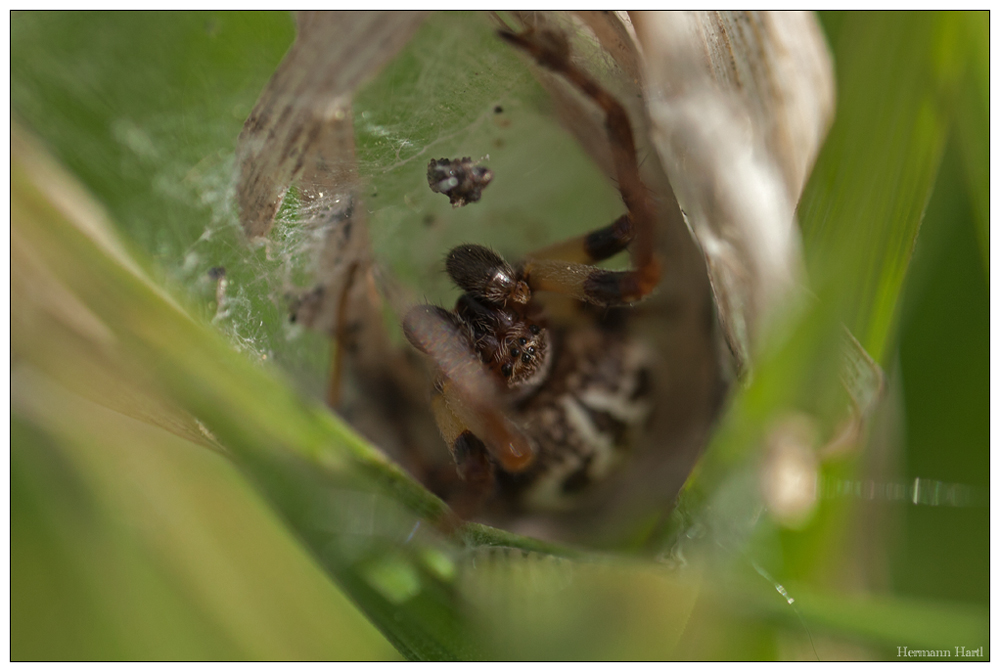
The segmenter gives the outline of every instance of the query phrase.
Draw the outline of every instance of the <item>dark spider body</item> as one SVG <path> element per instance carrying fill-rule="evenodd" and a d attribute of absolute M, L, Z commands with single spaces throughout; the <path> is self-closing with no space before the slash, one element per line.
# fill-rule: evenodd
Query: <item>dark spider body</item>
<path fill-rule="evenodd" d="M 435 306 L 416 306 L 404 318 L 404 332 L 411 343 L 434 361 L 437 371 L 432 406 L 438 427 L 453 456 L 464 493 L 440 487 L 444 496 L 472 511 L 493 493 L 518 509 L 566 509 L 589 484 L 605 477 L 628 449 L 633 434 L 646 422 L 651 406 L 651 354 L 625 332 L 626 306 L 645 297 L 655 288 L 661 274 L 651 235 L 656 209 L 639 175 L 631 126 L 623 106 L 571 62 L 565 38 L 549 32 L 517 34 L 501 31 L 500 37 L 529 53 L 538 63 L 559 73 L 602 108 L 623 201 L 628 211 L 608 226 L 535 252 L 516 268 L 490 249 L 477 245 L 463 245 L 450 250 L 445 265 L 450 278 L 464 291 L 451 312 Z M 551 321 L 534 294 L 548 291 L 577 299 L 584 304 L 575 319 Z M 633 268 L 625 271 L 608 271 L 591 264 L 629 249 Z M 433 173 L 443 162 L 430 162 L 428 177 L 434 189 Z"/>
<path fill-rule="evenodd" d="M 462 245 L 449 252 L 445 268 L 458 286 L 465 290 L 451 312 L 438 308 L 433 311 L 436 318 L 448 323 L 464 349 L 475 353 L 499 391 L 499 403 L 526 437 L 534 458 L 529 467 L 520 471 L 506 470 L 472 431 L 464 430 L 450 441 L 460 478 L 481 488 L 495 488 L 500 497 L 516 507 L 553 510 L 569 508 L 587 485 L 602 480 L 627 452 L 631 439 L 647 418 L 651 405 L 651 353 L 638 341 L 626 336 L 624 311 L 610 310 L 593 325 L 550 325 L 541 306 L 533 300 L 522 269 L 514 269 L 496 253 L 477 245 Z M 447 404 L 448 375 L 440 376 L 434 388 L 438 405 Z M 412 324 L 419 311 L 403 322 L 408 337 L 420 350 L 419 326 Z M 447 424 L 439 419 L 445 439 L 449 439 Z"/>

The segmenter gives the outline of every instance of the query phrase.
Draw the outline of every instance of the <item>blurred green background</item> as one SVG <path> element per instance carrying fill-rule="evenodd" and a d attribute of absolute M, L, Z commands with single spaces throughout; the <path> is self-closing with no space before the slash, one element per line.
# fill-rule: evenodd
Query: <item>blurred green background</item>
<path fill-rule="evenodd" d="M 248 246 L 237 227 L 231 193 L 235 140 L 255 100 L 294 38 L 293 18 L 286 13 L 14 13 L 11 18 L 12 174 L 11 659 L 238 659 L 549 658 L 896 658 L 898 648 L 986 647 L 989 596 L 988 303 L 988 19 L 985 13 L 821 14 L 838 73 L 838 116 L 799 209 L 810 279 L 821 304 L 763 356 L 752 386 L 735 399 L 667 534 L 644 553 L 610 557 L 545 546 L 488 529 L 466 530 L 456 541 L 418 523 L 441 513 L 439 504 L 326 414 L 317 402 L 327 367 L 327 344 L 287 323 L 279 278 L 298 250 L 294 213 L 283 214 L 274 249 Z M 545 154 L 574 167 L 538 191 L 513 183 L 520 205 L 482 212 L 481 232 L 502 249 L 508 243 L 494 222 L 533 213 L 528 221 L 577 221 L 583 211 L 613 219 L 617 194 L 545 116 L 544 101 L 521 60 L 487 42 L 489 26 L 477 16 L 449 14 L 430 18 L 401 57 L 359 95 L 358 149 L 379 202 L 373 216 L 373 244 L 403 276 L 415 258 L 435 260 L 457 234 L 447 227 L 430 227 L 418 255 L 394 240 L 412 212 L 437 207 L 401 173 L 378 174 L 384 138 L 433 143 L 420 123 L 444 123 L 456 129 L 455 150 L 484 137 L 493 143 L 492 167 L 525 164 L 527 152 L 551 142 Z M 822 477 L 832 490 L 806 525 L 793 531 L 767 519 L 726 533 L 697 531 L 737 520 L 766 425 L 790 409 L 830 414 L 824 379 L 809 378 L 837 356 L 828 343 L 844 322 L 887 373 L 887 392 L 864 450 L 823 463 Z M 843 493 L 848 483 L 912 486 L 916 477 L 941 491 L 936 505 Z M 462 100 L 406 97 L 411 73 L 426 71 L 464 92 Z M 522 144 L 496 145 L 499 128 L 475 121 L 499 102 L 514 120 Z M 74 192 L 57 169 L 18 144 L 26 128 L 86 192 Z M 99 245 L 90 198 L 105 209 L 125 250 Z M 230 294 L 227 312 L 220 314 L 206 270 L 224 265 Z M 440 291 L 429 262 L 409 272 L 427 275 L 426 292 Z M 389 91 L 404 103 L 380 119 Z"/>

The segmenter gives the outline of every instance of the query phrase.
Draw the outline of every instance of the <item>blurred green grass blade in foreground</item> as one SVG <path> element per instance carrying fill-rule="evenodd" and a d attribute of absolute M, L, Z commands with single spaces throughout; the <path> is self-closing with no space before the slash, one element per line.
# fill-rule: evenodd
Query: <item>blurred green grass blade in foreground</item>
<path fill-rule="evenodd" d="M 958 48 L 964 38 L 966 17 L 957 13 L 877 12 L 847 15 L 834 48 L 838 71 L 838 103 L 835 121 L 802 198 L 799 213 L 811 283 L 821 300 L 842 320 L 876 361 L 884 365 L 890 356 L 897 313 L 897 303 L 919 228 L 934 186 L 945 143 L 955 112 L 954 102 L 968 53 Z"/>
<path fill-rule="evenodd" d="M 98 211 L 63 176 L 15 131 L 13 173 L 14 312 L 21 317 L 13 323 L 15 362 L 97 401 L 184 436 L 197 436 L 198 428 L 204 428 L 200 443 L 226 446 L 306 543 L 324 568 L 339 578 L 348 591 L 370 591 L 359 601 L 369 609 L 386 609 L 387 600 L 360 577 L 379 543 L 399 544 L 417 520 L 392 503 L 376 516 L 380 501 L 372 474 L 398 502 L 408 501 L 432 517 L 441 513 L 443 505 L 337 423 L 328 413 L 299 399 L 297 394 L 248 362 L 219 337 L 197 325 L 146 280 L 97 245 L 89 234 L 105 224 L 94 217 Z M 412 644 L 397 642 L 417 656 L 442 633 L 423 632 L 441 623 L 421 618 L 420 635 Z M 358 539 L 348 559 L 343 547 L 329 542 L 340 534 Z M 389 529 L 342 529 L 356 525 L 350 516 L 371 520 Z M 32 395 L 30 386 L 18 386 L 27 407 L 47 406 Z M 432 657 L 455 657 L 440 646 L 424 653 Z M 390 534 L 394 523 L 400 539 L 381 539 L 378 532 Z M 372 615 L 375 623 L 402 615 L 396 609 L 392 615 Z M 188 428 L 188 413 L 197 418 L 193 432 Z"/>
<path fill-rule="evenodd" d="M 899 394 L 901 383 L 898 367 L 899 327 L 904 295 L 914 284 L 910 267 L 916 245 L 934 243 L 919 238 L 927 207 L 942 181 L 938 179 L 947 141 L 961 138 L 964 126 L 960 106 L 969 88 L 966 72 L 978 68 L 975 51 L 965 45 L 970 15 L 953 12 L 877 12 L 846 15 L 833 46 L 838 64 L 839 100 L 836 120 L 802 199 L 799 210 L 810 277 L 830 325 L 839 320 L 849 328 L 872 357 L 892 374 L 883 407 L 869 421 L 854 450 L 830 451 L 820 474 L 833 481 L 845 479 L 885 480 L 888 474 L 905 475 L 904 434 L 892 394 Z M 892 550 L 883 536 L 889 515 L 898 520 L 915 512 L 899 510 L 876 517 L 871 504 L 850 500 L 839 506 L 828 505 L 816 513 L 816 523 L 801 534 L 787 536 L 791 556 L 800 559 L 794 578 L 825 582 L 839 573 L 838 566 L 867 546 L 885 547 L 873 555 L 869 575 L 876 575 Z M 802 385 L 796 406 L 833 420 L 844 402 L 815 382 L 811 398 L 808 383 Z M 913 475 L 935 478 L 945 473 L 920 471 Z M 828 376 L 826 388 L 839 386 L 839 381 Z M 815 349 L 812 356 L 821 361 L 824 352 Z"/>
<path fill-rule="evenodd" d="M 987 273 L 989 269 L 989 136 L 990 129 L 989 117 L 989 12 L 970 12 L 963 15 L 965 32 L 961 37 L 968 51 L 968 61 L 956 121 L 958 139 L 961 144 L 967 183 L 974 209 L 978 242 Z"/>
<path fill-rule="evenodd" d="M 227 460 L 158 428 L 131 419 L 69 393 L 23 361 L 15 368 L 11 466 L 12 508 L 11 658 L 15 660 L 106 659 L 114 660 L 383 658 L 392 656 L 391 646 L 337 589 Z"/>

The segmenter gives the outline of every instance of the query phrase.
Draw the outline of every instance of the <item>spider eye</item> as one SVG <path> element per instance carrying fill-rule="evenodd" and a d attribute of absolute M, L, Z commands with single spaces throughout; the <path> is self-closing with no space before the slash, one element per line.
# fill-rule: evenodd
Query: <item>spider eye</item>
<path fill-rule="evenodd" d="M 535 347 L 530 345 L 527 349 L 527 353 L 530 355 L 534 355 L 536 351 Z"/>
<path fill-rule="evenodd" d="M 509 362 L 502 365 L 501 370 L 502 374 L 506 377 L 510 377 L 512 373 L 512 366 Z"/>
<path fill-rule="evenodd" d="M 528 340 L 524 337 L 519 338 L 519 342 L 522 346 L 526 345 L 527 341 Z"/>
<path fill-rule="evenodd" d="M 540 327 L 537 325 L 530 325 L 529 329 L 530 333 L 534 335 L 538 335 L 540 332 Z"/>
<path fill-rule="evenodd" d="M 516 348 L 511 348 L 510 351 L 510 355 L 515 358 L 519 356 L 520 354 L 520 350 Z"/>
<path fill-rule="evenodd" d="M 526 364 L 530 363 L 531 357 L 526 352 L 523 356 L 522 354 L 521 361 Z"/>

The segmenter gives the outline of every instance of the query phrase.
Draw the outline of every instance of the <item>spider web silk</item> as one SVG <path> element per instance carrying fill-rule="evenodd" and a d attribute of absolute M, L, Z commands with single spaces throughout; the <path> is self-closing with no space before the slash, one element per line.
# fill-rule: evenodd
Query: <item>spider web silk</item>
<path fill-rule="evenodd" d="M 488 245 L 514 260 L 535 248 L 606 225 L 624 210 L 617 190 L 551 115 L 547 97 L 528 69 L 527 61 L 495 37 L 495 27 L 485 15 L 431 14 L 404 50 L 357 93 L 353 105 L 358 177 L 354 207 L 363 209 L 376 264 L 401 288 L 408 301 L 451 305 L 459 294 L 443 271 L 443 259 L 448 250 L 464 241 Z M 326 193 L 304 206 L 291 188 L 266 239 L 247 243 L 240 238 L 232 194 L 233 155 L 229 154 L 207 165 L 199 179 L 190 185 L 190 197 L 210 207 L 211 220 L 197 239 L 168 265 L 178 282 L 211 299 L 217 286 L 204 280 L 220 246 L 231 251 L 239 280 L 228 280 L 222 306 L 209 318 L 227 333 L 237 347 L 260 359 L 275 358 L 311 391 L 321 394 L 325 384 L 326 340 L 287 320 L 289 298 L 312 287 L 325 231 L 307 223 L 314 210 L 336 209 L 345 193 Z M 469 156 L 494 170 L 495 177 L 480 202 L 456 209 L 427 186 L 426 165 L 432 158 Z M 398 339 L 398 326 L 391 317 L 385 323 Z"/>

